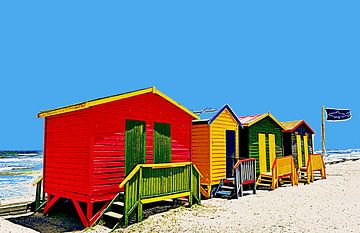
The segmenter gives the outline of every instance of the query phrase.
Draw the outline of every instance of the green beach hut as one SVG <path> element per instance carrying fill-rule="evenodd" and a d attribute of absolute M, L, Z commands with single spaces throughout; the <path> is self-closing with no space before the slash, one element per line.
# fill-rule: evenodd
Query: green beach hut
<path fill-rule="evenodd" d="M 246 116 L 238 117 L 244 128 L 240 128 L 239 135 L 239 153 L 240 157 L 252 158 L 256 158 L 257 162 L 257 174 L 262 173 L 271 172 L 272 164 L 276 157 L 281 157 L 284 155 L 283 150 L 283 140 L 282 131 L 285 130 L 284 126 L 273 116 L 269 113 L 264 113 L 251 116 Z"/>

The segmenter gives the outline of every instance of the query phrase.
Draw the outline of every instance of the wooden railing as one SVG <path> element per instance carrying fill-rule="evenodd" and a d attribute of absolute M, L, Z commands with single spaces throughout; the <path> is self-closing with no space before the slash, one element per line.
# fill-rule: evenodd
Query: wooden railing
<path fill-rule="evenodd" d="M 287 177 L 291 177 L 291 184 L 293 185 L 297 185 L 298 183 L 298 178 L 293 157 L 294 156 L 287 156 L 280 158 L 276 158 L 274 161 L 272 169 L 272 174 L 274 178 L 273 182 L 273 188 L 277 187 L 279 179 Z"/>
<path fill-rule="evenodd" d="M 242 159 L 238 160 L 236 164 L 234 165 L 233 169 L 235 172 L 235 183 L 236 197 L 240 197 L 243 196 L 243 185 L 248 184 L 253 184 L 253 192 L 255 195 L 256 191 L 256 159 L 254 158 L 245 158 L 247 159 Z"/>
<path fill-rule="evenodd" d="M 305 181 L 308 185 L 309 183 L 314 181 L 314 171 L 319 171 L 322 179 L 324 179 L 326 178 L 326 174 L 325 167 L 322 156 L 321 154 L 310 154 L 308 158 L 307 164 L 306 167 L 300 168 L 299 171 L 301 177 L 303 181 Z M 305 176 L 302 172 L 305 172 L 306 174 Z"/>
<path fill-rule="evenodd" d="M 311 168 L 312 176 L 314 171 L 320 171 L 320 172 L 322 179 L 326 179 L 326 174 L 325 167 L 322 156 L 321 154 L 312 154 L 308 157 L 310 157 L 311 164 Z"/>
<path fill-rule="evenodd" d="M 34 187 L 36 184 L 36 193 L 34 205 L 34 212 L 36 212 L 41 208 L 43 207 L 46 202 L 45 199 L 45 194 L 43 188 L 43 178 L 41 175 L 33 184 Z"/>
<path fill-rule="evenodd" d="M 124 199 L 125 203 L 124 208 L 124 225 L 127 226 L 132 216 L 136 214 L 138 222 L 142 221 L 142 205 L 145 204 L 160 201 L 167 199 L 172 199 L 189 196 L 189 203 L 191 206 L 195 200 L 199 204 L 201 200 L 200 189 L 200 180 L 201 174 L 194 164 L 190 162 L 186 162 L 184 163 L 147 164 L 138 164 L 119 186 L 121 188 L 125 187 L 125 195 Z"/>

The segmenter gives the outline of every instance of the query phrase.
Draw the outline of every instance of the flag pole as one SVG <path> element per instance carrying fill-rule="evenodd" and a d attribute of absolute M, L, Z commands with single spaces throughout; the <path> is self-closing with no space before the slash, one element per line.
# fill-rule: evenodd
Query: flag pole
<path fill-rule="evenodd" d="M 325 108 L 323 104 L 322 109 L 322 156 L 324 157 L 326 155 L 325 140 L 325 118 L 324 114 Z"/>

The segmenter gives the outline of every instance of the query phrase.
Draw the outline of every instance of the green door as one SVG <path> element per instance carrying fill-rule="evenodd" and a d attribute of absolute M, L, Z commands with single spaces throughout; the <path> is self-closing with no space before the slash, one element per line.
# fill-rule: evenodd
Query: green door
<path fill-rule="evenodd" d="M 141 121 L 130 120 L 126 120 L 126 124 L 125 147 L 125 175 L 129 174 L 137 164 L 145 163 L 146 159 L 146 150 L 145 146 L 146 134 L 146 126 L 145 122 Z"/>
<path fill-rule="evenodd" d="M 170 163 L 171 161 L 171 133 L 170 124 L 159 123 L 155 123 L 154 126 L 154 163 Z"/>

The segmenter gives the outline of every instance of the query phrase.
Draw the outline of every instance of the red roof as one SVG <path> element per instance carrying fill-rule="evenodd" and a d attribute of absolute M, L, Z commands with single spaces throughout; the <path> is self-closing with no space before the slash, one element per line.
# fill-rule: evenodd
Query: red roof
<path fill-rule="evenodd" d="M 250 124 L 263 116 L 265 114 L 255 114 L 257 115 L 247 116 L 242 116 L 238 117 L 241 123 L 244 125 Z"/>
<path fill-rule="evenodd" d="M 249 127 L 254 124 L 263 119 L 267 117 L 269 117 L 273 120 L 284 130 L 287 129 L 273 116 L 268 111 L 268 113 L 252 115 L 253 116 L 242 116 L 238 117 L 240 121 L 243 126 L 247 126 Z"/>
<path fill-rule="evenodd" d="M 286 129 L 282 132 L 293 132 L 299 127 L 302 125 L 303 125 L 309 129 L 311 133 L 315 134 L 314 130 L 304 121 L 306 120 L 296 120 L 298 121 L 282 122 L 282 123 L 285 127 Z"/>

